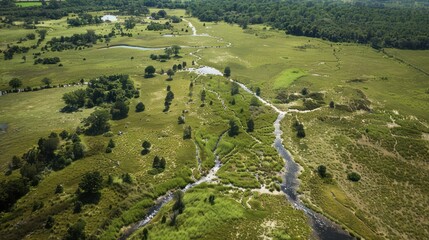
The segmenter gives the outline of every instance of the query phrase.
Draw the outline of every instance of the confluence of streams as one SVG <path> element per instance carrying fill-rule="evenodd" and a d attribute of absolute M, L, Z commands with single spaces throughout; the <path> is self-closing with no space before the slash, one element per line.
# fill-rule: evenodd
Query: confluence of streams
<path fill-rule="evenodd" d="M 314 235 L 321 240 L 347 240 L 355 239 L 346 232 L 338 225 L 333 222 L 322 215 L 306 207 L 300 200 L 297 193 L 299 183 L 297 179 L 300 167 L 297 163 L 293 161 L 291 154 L 287 151 L 283 145 L 282 132 L 280 124 L 288 112 L 299 112 L 304 113 L 310 111 L 300 111 L 294 110 L 282 111 L 271 103 L 257 95 L 242 83 L 230 79 L 230 81 L 236 83 L 245 91 L 251 94 L 257 98 L 265 105 L 271 108 L 279 114 L 273 125 L 275 138 L 273 146 L 285 161 L 286 165 L 286 169 L 284 178 L 285 182 L 282 186 L 282 190 L 285 194 L 288 200 L 295 208 L 303 211 L 308 217 L 311 223 Z M 148 224 L 165 204 L 172 200 L 173 196 L 173 192 L 168 192 L 166 195 L 159 197 L 154 207 L 150 208 L 145 218 L 129 227 L 119 239 L 127 239 L 133 233 L 140 228 Z M 195 182 L 187 185 L 182 191 L 186 191 L 204 182 L 211 182 L 216 178 L 216 174 L 221 166 L 219 155 L 215 155 L 215 166 L 211 169 L 207 175 Z M 205 66 L 199 69 L 188 69 L 188 71 L 203 75 L 207 74 L 223 76 L 222 72 L 214 68 Z M 202 36 L 197 34 L 196 28 L 188 20 L 184 19 L 191 28 L 193 33 L 192 36 Z M 215 153 L 218 145 L 221 139 L 226 132 L 225 130 L 219 137 L 213 152 Z M 191 54 L 201 60 L 196 54 L 200 49 Z M 232 43 L 227 43 L 227 47 L 231 47 Z"/>

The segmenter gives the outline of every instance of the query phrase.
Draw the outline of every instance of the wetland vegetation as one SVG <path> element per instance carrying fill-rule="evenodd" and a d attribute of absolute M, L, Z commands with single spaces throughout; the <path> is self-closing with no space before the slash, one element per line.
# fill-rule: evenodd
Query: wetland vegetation
<path fill-rule="evenodd" d="M 428 22 L 429 11 L 425 0 L 399 4 L 395 1 L 310 2 L 290 1 L 168 1 L 79 1 L 18 2 L 2 0 L 0 12 L 0 94 L 0 234 L 6 239 L 309 239 L 332 237 L 374 239 L 429 239 L 429 182 L 429 81 Z M 317 223 L 325 224 L 333 229 L 331 233 L 323 233 Z M 105 15 L 116 16 L 103 21 Z"/>

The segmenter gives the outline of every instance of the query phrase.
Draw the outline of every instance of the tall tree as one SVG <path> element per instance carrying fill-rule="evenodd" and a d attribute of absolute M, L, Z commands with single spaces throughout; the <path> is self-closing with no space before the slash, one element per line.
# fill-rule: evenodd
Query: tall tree
<path fill-rule="evenodd" d="M 42 83 L 46 85 L 46 87 L 50 87 L 50 85 L 52 82 L 52 80 L 46 77 L 44 77 L 41 81 Z"/>
<path fill-rule="evenodd" d="M 20 79 L 16 78 L 12 78 L 9 82 L 9 86 L 15 89 L 20 88 L 18 87 L 22 86 L 22 81 Z"/>
<path fill-rule="evenodd" d="M 146 67 L 145 70 L 145 77 L 153 77 L 156 71 L 156 69 L 151 65 L 150 65 Z"/>
<path fill-rule="evenodd" d="M 89 117 L 84 120 L 84 123 L 88 124 L 89 126 L 87 129 L 86 133 L 90 135 L 96 135 L 101 134 L 108 131 L 110 128 L 109 120 L 110 118 L 110 114 L 105 110 L 95 110 Z"/>
<path fill-rule="evenodd" d="M 79 184 L 79 188 L 85 193 L 87 193 L 92 194 L 97 193 L 102 189 L 103 185 L 103 178 L 99 171 L 92 171 L 94 172 L 89 172 L 84 175 L 80 183 Z"/>
<path fill-rule="evenodd" d="M 231 137 L 235 136 L 239 134 L 239 127 L 234 120 L 230 120 L 229 123 L 230 129 L 229 127 L 228 134 Z"/>
<path fill-rule="evenodd" d="M 254 122 L 252 118 L 250 118 L 247 122 L 247 132 L 253 132 L 254 130 Z"/>
<path fill-rule="evenodd" d="M 225 66 L 224 73 L 225 78 L 226 77 L 230 77 L 231 75 L 231 70 L 229 66 L 227 66 L 226 68 Z"/>

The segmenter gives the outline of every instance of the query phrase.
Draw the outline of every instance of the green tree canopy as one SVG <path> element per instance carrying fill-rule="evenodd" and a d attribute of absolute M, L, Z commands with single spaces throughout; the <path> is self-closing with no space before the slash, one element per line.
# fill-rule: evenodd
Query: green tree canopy
<path fill-rule="evenodd" d="M 103 179 L 99 171 L 92 171 L 94 172 L 89 172 L 84 175 L 80 183 L 79 182 L 79 187 L 83 192 L 91 194 L 97 193 L 102 189 Z"/>
<path fill-rule="evenodd" d="M 151 65 L 150 65 L 146 67 L 145 70 L 145 77 L 153 77 L 156 71 L 155 67 L 154 67 Z"/>
<path fill-rule="evenodd" d="M 15 89 L 20 88 L 18 87 L 22 86 L 22 81 L 20 79 L 16 78 L 12 78 L 9 82 L 9 86 Z"/>
<path fill-rule="evenodd" d="M 89 117 L 84 120 L 84 123 L 89 125 L 89 126 L 86 131 L 87 134 L 92 135 L 97 135 L 101 134 L 110 130 L 110 123 L 109 125 L 110 114 L 105 110 L 95 110 Z"/>

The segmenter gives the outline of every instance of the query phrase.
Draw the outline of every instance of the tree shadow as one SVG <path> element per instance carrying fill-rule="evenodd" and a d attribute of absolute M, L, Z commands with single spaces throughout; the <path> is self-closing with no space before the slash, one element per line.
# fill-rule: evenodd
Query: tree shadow
<path fill-rule="evenodd" d="M 148 149 L 143 149 L 141 152 L 142 155 L 145 155 L 149 153 L 151 151 Z"/>
<path fill-rule="evenodd" d="M 79 201 L 81 201 L 84 205 L 87 204 L 98 204 L 101 198 L 101 193 L 97 192 L 98 193 L 81 193 L 78 197 Z"/>

